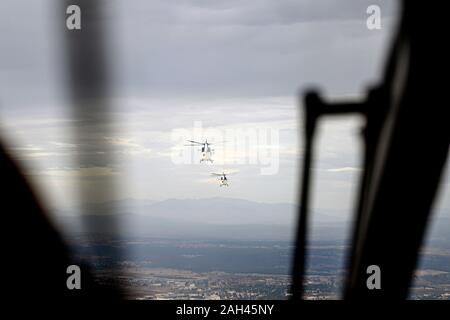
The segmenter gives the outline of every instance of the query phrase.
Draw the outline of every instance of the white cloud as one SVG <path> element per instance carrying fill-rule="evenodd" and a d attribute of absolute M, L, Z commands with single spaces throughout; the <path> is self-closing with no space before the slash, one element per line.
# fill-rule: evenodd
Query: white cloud
<path fill-rule="evenodd" d="M 112 168 L 106 167 L 90 167 L 88 168 L 50 168 L 33 172 L 32 175 L 42 175 L 46 176 L 67 178 L 76 177 L 86 178 L 89 177 L 104 177 L 113 176 L 119 173 Z"/>

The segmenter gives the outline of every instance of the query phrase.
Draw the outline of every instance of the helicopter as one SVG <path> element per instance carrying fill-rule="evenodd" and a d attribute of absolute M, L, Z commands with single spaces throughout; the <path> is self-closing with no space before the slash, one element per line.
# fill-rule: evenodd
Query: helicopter
<path fill-rule="evenodd" d="M 213 163 L 212 155 L 214 151 L 210 146 L 211 146 L 211 143 L 208 143 L 207 139 L 206 138 L 204 143 L 191 140 L 186 140 L 192 144 L 185 145 L 188 146 L 201 146 L 202 158 L 200 159 L 200 163 L 204 162 L 202 161 L 209 162 Z"/>
<path fill-rule="evenodd" d="M 233 174 L 235 173 L 227 173 L 224 172 L 220 173 L 211 173 L 211 175 L 219 177 L 218 179 L 220 183 L 220 187 L 225 186 L 229 186 L 228 182 L 227 175 Z"/>

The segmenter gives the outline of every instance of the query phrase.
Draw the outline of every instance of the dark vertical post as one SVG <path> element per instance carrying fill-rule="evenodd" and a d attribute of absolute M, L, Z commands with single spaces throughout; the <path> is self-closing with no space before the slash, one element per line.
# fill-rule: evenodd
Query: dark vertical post
<path fill-rule="evenodd" d="M 64 29 L 65 54 L 67 66 L 67 79 L 69 102 L 72 117 L 76 120 L 76 125 L 73 130 L 74 142 L 78 147 L 75 165 L 80 168 L 91 168 L 95 167 L 112 168 L 115 163 L 113 146 L 105 138 L 114 134 L 114 125 L 111 117 L 110 80 L 110 65 L 108 64 L 106 22 L 105 12 L 108 7 L 108 1 L 88 0 L 65 0 L 59 6 L 59 14 L 66 19 L 71 14 L 66 12 L 67 8 L 72 5 L 78 6 L 81 10 L 81 29 L 69 30 L 66 26 L 66 20 L 60 28 Z M 101 185 L 92 186 L 84 183 L 82 177 L 78 182 L 78 194 L 81 205 L 80 219 L 83 223 L 85 233 L 92 234 L 96 231 L 87 221 L 83 221 L 83 217 L 89 213 L 87 203 L 100 199 L 114 199 L 116 182 L 113 175 L 102 177 Z M 110 235 L 117 235 L 118 227 L 114 217 L 115 207 L 107 213 L 108 221 L 102 228 Z M 112 264 L 119 256 L 119 249 L 115 248 L 115 252 L 110 253 Z"/>
<path fill-rule="evenodd" d="M 307 94 L 304 100 L 304 115 L 305 119 L 304 124 L 305 133 L 304 137 L 305 145 L 305 150 L 303 164 L 300 204 L 300 209 L 298 225 L 297 229 L 293 269 L 292 276 L 293 276 L 292 293 L 292 299 L 302 299 L 303 293 L 303 283 L 304 279 L 307 250 L 306 245 L 307 239 L 308 219 L 310 175 L 311 160 L 313 152 L 313 143 L 317 117 L 319 113 L 320 103 L 318 96 L 312 92 L 311 94 Z"/>

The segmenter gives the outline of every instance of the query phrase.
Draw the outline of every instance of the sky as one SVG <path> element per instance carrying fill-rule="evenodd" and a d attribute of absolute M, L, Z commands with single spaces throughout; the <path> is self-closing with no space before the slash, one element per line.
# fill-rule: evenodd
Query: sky
<path fill-rule="evenodd" d="M 234 0 L 224 1 L 180 0 L 172 1 L 114 0 L 101 2 L 105 13 L 102 22 L 107 30 L 106 39 L 111 85 L 109 114 L 113 129 L 91 128 L 81 119 L 71 114 L 66 81 L 67 66 L 63 37 L 65 9 L 56 0 L 6 0 L 1 3 L 0 31 L 3 36 L 0 54 L 0 133 L 9 150 L 21 164 L 31 181 L 50 207 L 63 207 L 83 202 L 98 202 L 128 198 L 153 200 L 227 197 L 274 203 L 297 203 L 297 187 L 303 150 L 300 93 L 309 88 L 319 88 L 327 99 L 357 99 L 381 78 L 390 38 L 394 35 L 397 9 L 393 1 Z M 348 211 L 353 205 L 359 173 L 361 149 L 359 133 L 362 123 L 358 118 L 326 119 L 321 126 L 314 168 L 313 207 L 334 212 Z M 199 164 L 197 148 L 184 146 L 186 139 L 205 140 L 213 142 L 215 164 Z M 380 5 L 382 26 L 381 30 L 368 30 L 366 8 L 372 4 Z M 210 172 L 233 172 L 229 188 L 221 188 Z M 83 189 L 84 199 L 76 197 L 79 185 Z M 187 154 L 192 163 L 181 161 Z M 85 132 L 76 139 L 73 132 Z M 111 193 L 111 184 L 117 185 Z M 448 209 L 448 200 L 442 205 Z"/>

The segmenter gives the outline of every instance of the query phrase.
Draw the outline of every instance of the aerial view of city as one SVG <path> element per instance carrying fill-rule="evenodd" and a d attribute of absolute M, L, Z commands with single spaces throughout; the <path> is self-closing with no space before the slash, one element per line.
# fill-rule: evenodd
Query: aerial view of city
<path fill-rule="evenodd" d="M 295 206 L 288 204 L 271 204 L 228 198 L 212 198 L 208 199 L 168 200 L 162 202 L 127 200 L 94 204 L 83 208 L 87 213 L 82 221 L 90 226 L 88 230 L 82 228 L 79 217 L 72 213 L 80 208 L 68 208 L 61 212 L 60 227 L 66 230 L 66 240 L 72 250 L 74 261 L 91 269 L 97 281 L 103 285 L 121 288 L 126 299 L 137 300 L 199 300 L 208 299 L 284 300 L 290 298 L 294 229 L 288 224 L 295 219 Z M 334 300 L 342 298 L 349 251 L 348 239 L 350 232 L 348 221 L 316 211 L 310 241 L 308 246 L 305 285 L 305 298 L 312 300 Z M 450 239 L 447 231 L 450 225 L 450 220 L 443 211 L 433 222 L 425 241 L 409 295 L 410 299 L 450 300 Z M 120 207 L 111 220 L 112 205 Z M 205 206 L 217 209 L 213 212 L 202 210 Z M 215 223 L 203 223 L 207 219 Z"/>
<path fill-rule="evenodd" d="M 292 246 L 286 241 L 243 241 L 145 238 L 113 238 L 102 236 L 78 236 L 71 239 L 75 255 L 78 260 L 91 265 L 100 283 L 124 288 L 127 299 L 150 300 L 171 300 L 186 299 L 190 300 L 241 299 L 254 300 L 269 299 L 280 300 L 289 298 L 291 279 L 289 274 Z M 345 256 L 347 247 L 342 244 L 325 241 L 319 241 L 309 246 L 309 265 L 306 279 L 305 298 L 311 300 L 340 299 L 343 288 L 342 276 L 345 272 Z M 415 280 L 410 293 L 410 299 L 450 299 L 450 247 L 434 249 L 424 252 L 420 269 L 416 272 Z"/>

